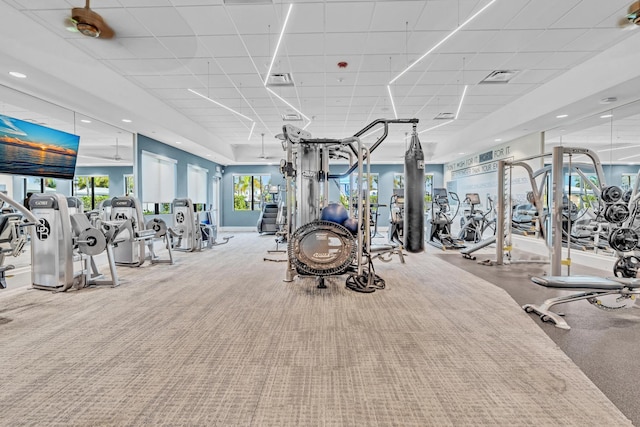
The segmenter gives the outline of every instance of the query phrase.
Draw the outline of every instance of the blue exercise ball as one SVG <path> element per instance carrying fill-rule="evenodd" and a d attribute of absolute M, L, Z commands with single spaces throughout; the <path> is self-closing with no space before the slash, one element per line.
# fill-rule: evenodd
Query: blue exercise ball
<path fill-rule="evenodd" d="M 349 218 L 349 214 L 345 207 L 338 203 L 331 203 L 322 209 L 321 214 L 321 220 L 333 222 L 341 224 Z"/>
<path fill-rule="evenodd" d="M 358 220 L 355 218 L 350 217 L 345 220 L 342 224 L 342 225 L 346 228 L 353 234 L 357 234 L 358 230 Z"/>

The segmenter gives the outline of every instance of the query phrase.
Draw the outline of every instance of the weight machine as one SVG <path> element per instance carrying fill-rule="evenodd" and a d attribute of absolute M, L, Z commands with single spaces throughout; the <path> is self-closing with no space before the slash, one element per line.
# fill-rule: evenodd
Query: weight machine
<path fill-rule="evenodd" d="M 286 159 L 281 162 L 281 171 L 286 178 L 286 240 L 288 244 L 288 254 L 285 281 L 290 282 L 297 276 L 315 277 L 319 288 L 326 288 L 325 278 L 349 273 L 346 283 L 351 290 L 368 293 L 384 287 L 384 281 L 374 273 L 372 259 L 387 254 L 401 254 L 402 246 L 385 245 L 374 249 L 371 244 L 369 193 L 364 184 L 365 161 L 367 176 L 370 172 L 370 155 L 387 136 L 389 123 L 413 123 L 412 149 L 414 167 L 421 167 L 423 177 L 419 185 L 424 183 L 424 163 L 417 164 L 416 153 L 422 153 L 416 131 L 417 119 L 380 120 L 373 122 L 352 137 L 341 139 L 313 139 L 310 133 L 289 125 L 283 126 L 283 147 L 286 152 Z M 357 198 L 357 218 L 350 217 L 354 206 L 349 206 L 350 212 L 335 214 L 340 210 L 328 204 L 329 192 L 329 180 L 349 176 L 357 169 L 358 181 L 355 187 Z M 360 137 L 373 127 L 380 124 L 384 126 L 383 135 L 369 148 L 362 144 Z M 342 174 L 329 174 L 329 162 L 331 158 L 350 158 L 350 167 Z M 415 234 L 415 223 L 405 236 Z M 335 213 L 330 215 L 320 213 L 324 208 Z M 423 195 L 419 198 L 424 203 Z"/>
<path fill-rule="evenodd" d="M 199 251 L 202 247 L 202 233 L 198 222 L 196 219 L 194 206 L 192 200 L 188 198 L 175 198 L 172 203 L 174 225 L 169 230 L 172 238 L 177 238 L 177 242 L 174 242 L 173 247 L 177 250 L 187 252 Z"/>
<path fill-rule="evenodd" d="M 25 228 L 36 225 L 37 219 L 29 210 L 10 199 L 0 191 L 0 200 L 2 203 L 2 212 L 0 215 L 0 289 L 4 289 L 7 287 L 6 278 L 6 272 L 15 268 L 12 264 L 4 265 L 5 257 L 8 255 L 15 257 L 19 256 L 24 251 L 24 247 L 27 241 L 27 232 Z M 6 204 L 13 208 L 3 206 Z"/>
<path fill-rule="evenodd" d="M 59 291 L 65 291 L 73 287 L 79 289 L 86 286 L 103 285 L 118 286 L 119 282 L 115 266 L 113 250 L 113 239 L 91 225 L 86 215 L 82 213 L 69 214 L 69 201 L 61 194 L 33 194 L 29 203 L 35 222 L 35 230 L 31 240 L 32 286 L 36 289 Z M 112 279 L 108 280 L 99 272 L 93 257 L 106 251 Z M 82 268 L 76 271 L 73 264 L 77 261 L 81 262 Z"/>
<path fill-rule="evenodd" d="M 140 203 L 137 198 L 130 196 L 119 196 L 111 199 L 111 213 L 109 221 L 102 221 L 102 228 L 113 236 L 115 263 L 119 265 L 134 267 L 141 266 L 145 260 L 145 246 L 148 241 L 154 238 L 156 231 L 145 229 L 144 217 Z M 118 240 L 114 240 L 117 234 Z"/>

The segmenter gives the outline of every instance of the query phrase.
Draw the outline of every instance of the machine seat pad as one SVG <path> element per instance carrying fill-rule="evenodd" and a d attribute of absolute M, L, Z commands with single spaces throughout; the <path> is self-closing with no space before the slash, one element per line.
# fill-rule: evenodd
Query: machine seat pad
<path fill-rule="evenodd" d="M 619 283 L 630 289 L 640 288 L 640 279 L 638 278 L 621 278 L 615 277 L 617 278 L 612 278 L 609 280 L 614 280 Z"/>
<path fill-rule="evenodd" d="M 551 288 L 564 289 L 583 289 L 606 290 L 616 290 L 623 289 L 626 285 L 620 282 L 617 277 L 616 280 L 594 276 L 553 276 L 537 277 L 531 277 L 531 281 L 539 285 Z"/>

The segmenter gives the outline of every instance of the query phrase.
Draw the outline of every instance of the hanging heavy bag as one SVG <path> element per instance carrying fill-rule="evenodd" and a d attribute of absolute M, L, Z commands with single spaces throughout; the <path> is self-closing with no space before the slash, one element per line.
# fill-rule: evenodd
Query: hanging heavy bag
<path fill-rule="evenodd" d="M 409 252 L 420 252 L 424 251 L 424 205 L 425 185 L 424 162 L 424 155 L 416 130 L 414 129 L 409 147 L 405 155 L 405 166 L 404 170 L 405 180 L 405 208 L 404 231 L 404 248 Z"/>

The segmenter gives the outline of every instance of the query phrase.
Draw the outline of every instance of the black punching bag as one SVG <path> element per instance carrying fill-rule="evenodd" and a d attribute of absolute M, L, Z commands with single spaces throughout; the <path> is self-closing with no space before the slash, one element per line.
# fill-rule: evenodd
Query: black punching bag
<path fill-rule="evenodd" d="M 424 154 L 416 131 L 414 127 L 409 148 L 405 155 L 404 181 L 405 187 L 404 191 L 405 197 L 404 238 L 404 248 L 409 252 L 422 252 L 424 249 L 424 207 L 425 185 L 424 162 Z"/>

